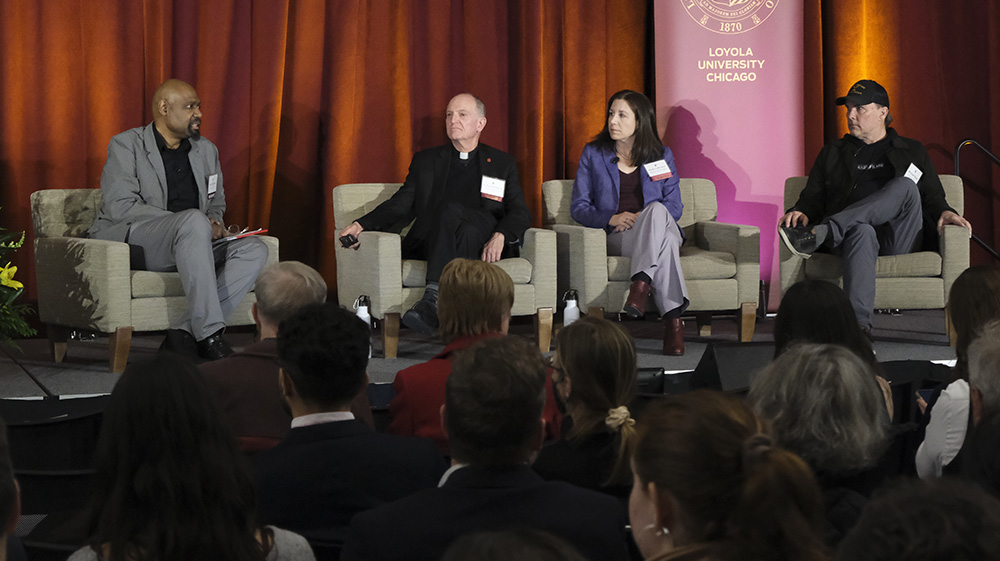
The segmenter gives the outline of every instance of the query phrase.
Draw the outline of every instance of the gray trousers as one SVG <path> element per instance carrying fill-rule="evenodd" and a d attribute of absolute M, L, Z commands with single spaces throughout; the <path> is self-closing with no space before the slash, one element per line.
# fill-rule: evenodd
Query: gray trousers
<path fill-rule="evenodd" d="M 621 232 L 610 232 L 607 237 L 607 250 L 609 255 L 631 257 L 631 276 L 641 272 L 647 274 L 652 280 L 651 284 L 654 301 L 661 314 L 680 307 L 682 313 L 689 302 L 685 281 L 682 272 L 679 257 L 679 250 L 683 242 L 681 234 L 672 216 L 662 203 L 654 202 L 644 208 L 631 229 Z"/>
<path fill-rule="evenodd" d="M 842 256 L 844 289 L 850 300 L 861 328 L 871 330 L 875 296 L 876 262 L 879 255 L 898 255 L 911 252 L 922 239 L 922 213 L 921 200 L 916 183 L 904 176 L 892 180 L 876 192 L 835 214 L 825 218 L 821 223 L 830 227 L 825 246 L 832 248 L 832 253 Z"/>
<path fill-rule="evenodd" d="M 225 327 L 225 318 L 237 307 L 252 288 L 268 257 L 267 245 L 253 236 L 212 246 L 211 225 L 205 214 L 193 208 L 166 216 L 136 223 L 129 229 L 128 244 L 144 247 L 147 270 L 161 272 L 178 271 L 188 303 L 188 310 L 172 328 L 188 331 L 199 341 Z"/>

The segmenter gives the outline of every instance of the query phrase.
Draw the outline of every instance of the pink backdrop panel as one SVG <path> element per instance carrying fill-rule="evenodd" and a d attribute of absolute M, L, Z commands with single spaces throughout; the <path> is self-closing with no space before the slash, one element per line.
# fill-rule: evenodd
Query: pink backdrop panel
<path fill-rule="evenodd" d="M 655 3 L 655 52 L 657 117 L 664 143 L 673 149 L 680 176 L 712 179 L 717 189 L 720 221 L 758 226 L 761 230 L 761 279 L 770 282 L 770 307 L 775 310 L 780 292 L 778 284 L 776 223 L 783 212 L 783 190 L 786 177 L 806 174 L 803 158 L 803 6 L 799 0 L 666 0 Z"/>

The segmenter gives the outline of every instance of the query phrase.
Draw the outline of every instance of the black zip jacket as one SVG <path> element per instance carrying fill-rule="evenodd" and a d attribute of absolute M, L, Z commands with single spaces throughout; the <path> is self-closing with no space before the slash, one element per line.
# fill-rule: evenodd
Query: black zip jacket
<path fill-rule="evenodd" d="M 811 224 L 818 223 L 824 218 L 846 208 L 849 195 L 854 187 L 852 171 L 856 164 L 854 157 L 860 144 L 848 133 L 842 138 L 826 145 L 818 155 L 810 172 L 807 183 L 794 207 L 787 211 L 797 210 L 805 214 Z M 887 130 L 890 142 L 890 148 L 885 155 L 894 169 L 894 179 L 903 176 L 912 162 L 922 173 L 918 185 L 923 211 L 923 250 L 936 250 L 938 246 L 937 222 L 944 211 L 953 210 L 946 202 L 944 190 L 926 149 L 921 143 L 915 140 L 899 136 L 892 127 Z"/>

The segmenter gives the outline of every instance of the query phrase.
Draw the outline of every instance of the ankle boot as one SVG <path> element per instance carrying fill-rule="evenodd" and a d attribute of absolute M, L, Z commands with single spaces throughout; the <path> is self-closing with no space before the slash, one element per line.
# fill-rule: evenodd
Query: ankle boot
<path fill-rule="evenodd" d="M 663 355 L 682 356 L 685 352 L 684 341 L 684 324 L 682 318 L 664 318 L 664 324 Z"/>

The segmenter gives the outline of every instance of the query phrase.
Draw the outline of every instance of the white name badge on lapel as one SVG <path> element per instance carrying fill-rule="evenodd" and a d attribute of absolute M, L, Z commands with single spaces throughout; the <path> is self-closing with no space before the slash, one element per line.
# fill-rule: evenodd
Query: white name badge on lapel
<path fill-rule="evenodd" d="M 505 188 L 505 180 L 484 175 L 482 178 L 481 192 L 481 196 L 496 201 L 501 202 L 503 199 Z"/>
<path fill-rule="evenodd" d="M 919 183 L 919 181 L 922 176 L 923 172 L 912 163 L 911 163 L 904 175 L 905 177 L 911 179 L 915 183 Z"/>
<path fill-rule="evenodd" d="M 658 181 L 673 177 L 672 171 L 664 159 L 645 164 L 644 167 L 651 180 Z"/>
<path fill-rule="evenodd" d="M 213 199 L 217 191 L 218 183 L 218 174 L 213 174 L 208 177 L 207 195 L 209 199 Z"/>

